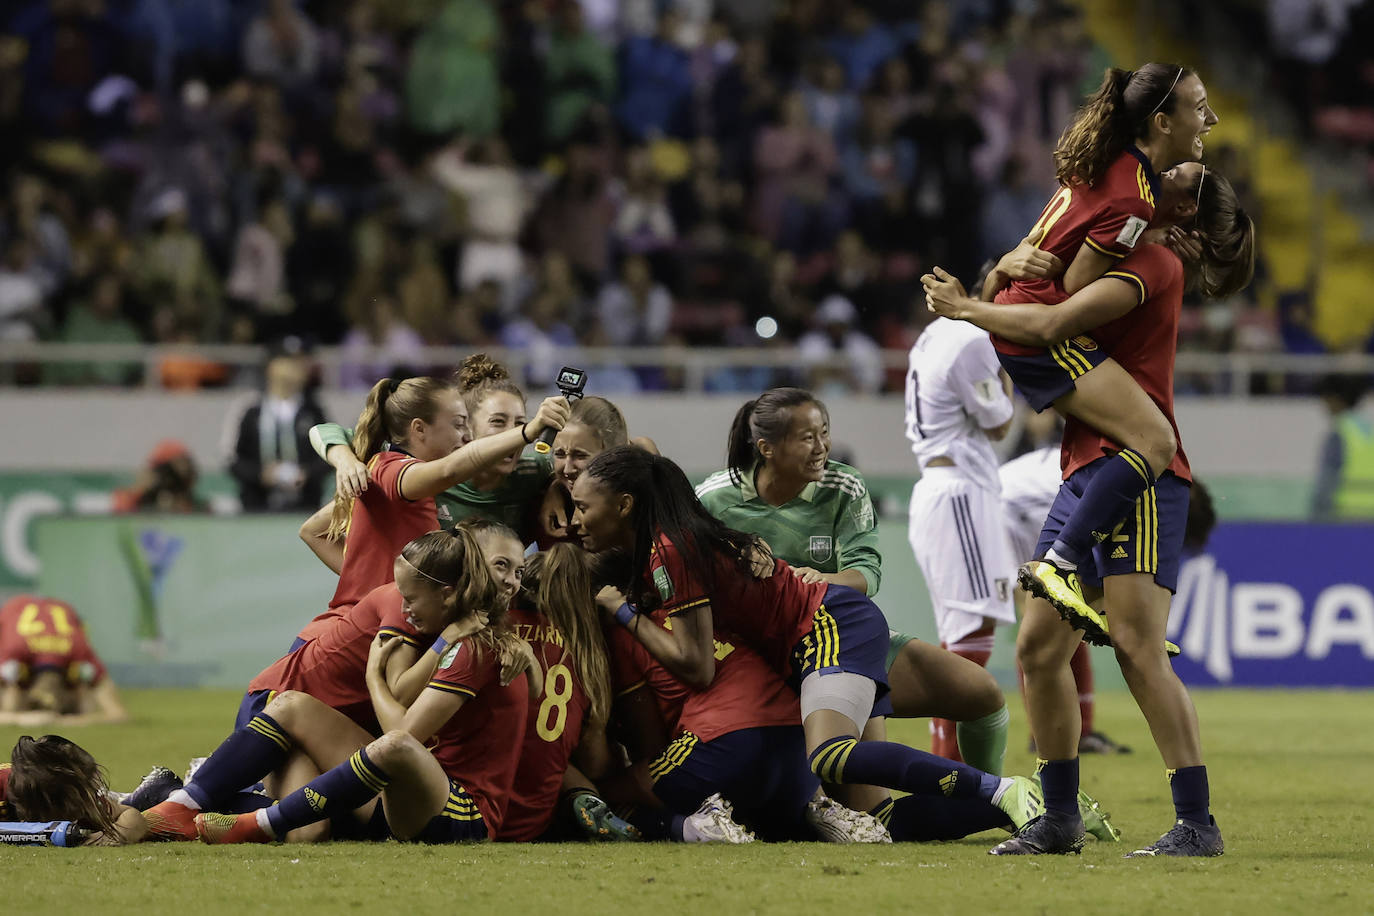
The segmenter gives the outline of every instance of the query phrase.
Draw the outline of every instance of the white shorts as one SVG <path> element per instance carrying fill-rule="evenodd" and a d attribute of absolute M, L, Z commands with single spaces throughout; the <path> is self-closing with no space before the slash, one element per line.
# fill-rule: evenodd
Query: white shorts
<path fill-rule="evenodd" d="M 1013 569 L 1032 559 L 1045 521 L 1044 517 L 1035 519 L 1023 515 L 1017 511 L 1008 507 L 1004 507 L 1003 516 L 1010 546 Z"/>
<path fill-rule="evenodd" d="M 926 469 L 912 490 L 909 519 L 909 542 L 929 588 L 940 640 L 949 646 L 983 626 L 983 617 L 1006 623 L 1016 622 L 1012 594 L 1015 568 L 999 496 L 969 481 L 955 467 Z"/>

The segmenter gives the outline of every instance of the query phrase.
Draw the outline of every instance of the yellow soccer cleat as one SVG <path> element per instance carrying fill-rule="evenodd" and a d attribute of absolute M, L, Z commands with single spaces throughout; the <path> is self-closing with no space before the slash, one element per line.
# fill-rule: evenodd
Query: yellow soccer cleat
<path fill-rule="evenodd" d="M 1021 567 L 1018 573 L 1019 585 L 1029 593 L 1050 603 L 1065 621 L 1073 628 L 1083 632 L 1085 640 L 1091 644 L 1101 646 L 1111 646 L 1107 620 L 1084 600 L 1078 574 L 1074 571 L 1063 572 L 1053 563 L 1043 559 L 1030 561 Z"/>

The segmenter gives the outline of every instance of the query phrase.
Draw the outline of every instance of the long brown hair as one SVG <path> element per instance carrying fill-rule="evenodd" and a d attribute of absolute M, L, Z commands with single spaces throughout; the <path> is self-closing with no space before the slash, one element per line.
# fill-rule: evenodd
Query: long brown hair
<path fill-rule="evenodd" d="M 415 377 L 402 380 L 384 378 L 377 382 L 368 394 L 364 407 L 356 423 L 351 447 L 355 455 L 366 465 L 388 442 L 403 445 L 407 442 L 409 424 L 416 418 L 433 423 L 441 404 L 440 397 L 445 392 L 452 390 L 452 384 L 446 380 L 429 377 Z M 337 541 L 345 534 L 351 520 L 353 500 L 338 494 L 335 498 L 327 534 L 328 540 Z"/>
<path fill-rule="evenodd" d="M 470 423 L 484 399 L 492 392 L 504 392 L 516 396 L 523 406 L 525 402 L 524 394 L 511 378 L 508 369 L 483 353 L 477 353 L 466 358 L 455 373 L 455 381 L 468 409 Z"/>
<path fill-rule="evenodd" d="M 589 555 L 578 546 L 565 542 L 556 544 L 530 558 L 525 568 L 522 587 L 533 599 L 537 610 L 561 633 L 566 644 L 564 654 L 571 654 L 584 691 L 588 697 L 591 723 L 603 727 L 609 718 L 611 692 L 608 656 L 593 594 L 593 577 Z"/>
<path fill-rule="evenodd" d="M 1074 120 L 1062 134 L 1054 151 L 1057 179 L 1064 186 L 1095 184 L 1115 159 L 1134 141 L 1148 137 L 1150 121 L 1155 113 L 1172 114 L 1176 105 L 1177 85 L 1194 73 L 1191 69 L 1177 64 L 1148 63 L 1133 72 L 1109 67 L 1099 88 L 1077 112 Z"/>
<path fill-rule="evenodd" d="M 492 647 L 497 645 L 501 630 L 508 629 L 506 608 L 498 605 L 500 588 L 488 569 L 484 556 L 474 534 L 466 527 L 461 526 L 451 529 L 431 532 L 410 541 L 401 551 L 401 556 L 418 571 L 436 584 L 454 587 L 454 592 L 445 603 L 448 623 L 473 610 L 485 610 L 488 614 L 488 626 L 475 639 Z"/>
<path fill-rule="evenodd" d="M 119 840 L 113 807 L 107 796 L 108 782 L 104 771 L 87 751 L 65 737 L 49 734 L 36 739 L 27 735 L 20 737 L 11 752 L 11 767 L 7 796 L 19 820 L 34 821 L 69 820 L 99 831 L 112 840 Z"/>
<path fill-rule="evenodd" d="M 1203 168 L 1192 191 L 1198 201 L 1198 211 L 1191 227 L 1196 230 L 1203 249 L 1202 257 L 1196 262 L 1185 265 L 1189 290 L 1213 299 L 1231 296 L 1247 286 L 1253 277 L 1256 259 L 1253 221 L 1245 211 L 1232 185 L 1218 172 Z"/>

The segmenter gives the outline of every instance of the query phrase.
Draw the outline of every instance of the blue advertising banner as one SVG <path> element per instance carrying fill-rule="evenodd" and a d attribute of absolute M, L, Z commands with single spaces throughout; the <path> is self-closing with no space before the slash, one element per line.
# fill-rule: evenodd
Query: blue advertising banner
<path fill-rule="evenodd" d="M 1173 663 L 1182 680 L 1191 685 L 1352 687 L 1374 687 L 1374 524 L 1231 523 L 1218 525 L 1205 554 L 1189 560 L 1183 567 L 1169 622 L 1169 638 L 1179 644 L 1184 653 Z"/>

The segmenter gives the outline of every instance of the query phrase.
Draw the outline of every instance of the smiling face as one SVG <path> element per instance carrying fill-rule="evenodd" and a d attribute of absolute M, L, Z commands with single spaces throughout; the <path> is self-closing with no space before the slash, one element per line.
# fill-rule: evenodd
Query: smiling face
<path fill-rule="evenodd" d="M 616 494 L 602 484 L 600 480 L 584 473 L 579 475 L 572 489 L 574 512 L 571 525 L 580 532 L 583 547 L 590 552 L 598 553 L 619 547 L 627 550 L 633 547 L 633 530 L 631 524 L 633 497 L 628 494 Z"/>
<path fill-rule="evenodd" d="M 1219 119 L 1209 105 L 1205 86 L 1196 75 L 1189 75 L 1180 80 L 1175 90 L 1173 110 L 1163 117 L 1155 115 L 1155 128 L 1168 132 L 1167 158 L 1171 164 L 1200 160 L 1204 151 L 1204 138 Z"/>
<path fill-rule="evenodd" d="M 454 591 L 453 586 L 444 586 L 423 575 L 404 559 L 399 556 L 394 565 L 394 579 L 403 601 L 402 610 L 407 622 L 422 634 L 437 635 L 447 623 L 447 601 Z"/>
<path fill-rule="evenodd" d="M 501 391 L 492 391 L 485 396 L 469 418 L 472 439 L 493 435 L 523 426 L 527 419 L 524 403 L 516 395 Z M 492 471 L 508 475 L 514 468 L 522 449 L 518 448 L 492 467 Z"/>
<path fill-rule="evenodd" d="M 574 421 L 567 424 L 557 435 L 553 443 L 554 473 L 571 487 L 592 460 L 605 449 L 595 431 L 584 423 Z"/>
<path fill-rule="evenodd" d="M 484 560 L 492 577 L 499 587 L 497 606 L 503 608 L 507 607 L 519 588 L 525 560 L 523 547 L 518 540 L 492 532 L 479 533 L 476 539 L 482 551 Z"/>
<path fill-rule="evenodd" d="M 772 473 L 781 479 L 812 481 L 819 481 L 823 476 L 831 445 L 829 426 L 827 416 L 814 401 L 791 408 L 787 434 L 778 442 L 758 441 L 757 446 Z"/>

